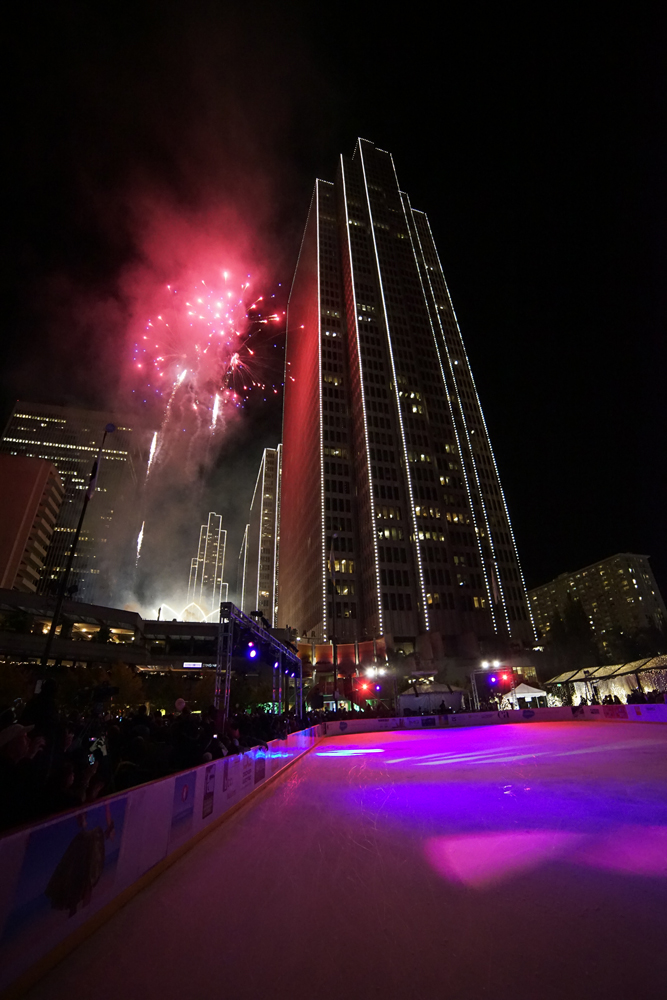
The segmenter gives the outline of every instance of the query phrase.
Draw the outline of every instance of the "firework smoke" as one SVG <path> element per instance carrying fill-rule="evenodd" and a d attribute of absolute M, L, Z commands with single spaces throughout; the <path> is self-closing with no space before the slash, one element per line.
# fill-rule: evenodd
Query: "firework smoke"
<path fill-rule="evenodd" d="M 123 284 L 125 297 L 131 304 L 125 353 L 123 394 L 132 404 L 136 425 L 151 429 L 147 437 L 142 516 L 145 520 L 137 545 L 134 580 L 127 587 L 130 602 L 151 615 L 157 605 L 168 602 L 172 608 L 183 605 L 190 559 L 196 548 L 196 533 L 208 507 L 222 510 L 228 525 L 228 512 L 238 519 L 236 494 L 250 483 L 251 469 L 241 480 L 224 476 L 222 489 L 214 485 L 222 449 L 227 457 L 258 420 L 258 408 L 272 409 L 280 397 L 284 363 L 281 337 L 284 319 L 283 291 L 271 292 L 263 260 L 257 257 L 254 237 L 230 209 L 207 210 L 206 214 L 178 215 L 163 206 L 146 209 L 142 242 L 143 260 L 127 271 Z M 226 579 L 234 584 L 234 558 L 229 552 Z"/>

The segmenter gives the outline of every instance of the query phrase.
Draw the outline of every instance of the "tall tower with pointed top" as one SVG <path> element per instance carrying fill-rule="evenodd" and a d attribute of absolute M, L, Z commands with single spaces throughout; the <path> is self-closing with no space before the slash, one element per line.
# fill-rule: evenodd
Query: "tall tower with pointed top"
<path fill-rule="evenodd" d="M 391 155 L 360 138 L 351 158 L 341 156 L 335 182 L 316 181 L 289 301 L 286 354 L 278 623 L 346 642 L 388 635 L 406 648 L 428 633 L 445 654 L 474 657 L 481 647 L 532 644 L 534 633 L 514 537 L 482 409 L 427 217 L 413 207 L 399 185 Z"/>

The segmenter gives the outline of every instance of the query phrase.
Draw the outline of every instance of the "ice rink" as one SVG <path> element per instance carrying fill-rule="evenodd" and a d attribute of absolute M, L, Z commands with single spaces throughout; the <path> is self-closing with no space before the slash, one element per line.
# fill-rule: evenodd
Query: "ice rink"
<path fill-rule="evenodd" d="M 531 998 L 660 998 L 667 994 L 667 726 L 573 721 L 424 732 L 368 734 L 326 740 L 212 833 L 135 898 L 29 993 L 33 1000 L 80 997 L 98 1000 L 161 1000 L 218 997 L 234 1000 L 317 1000 L 413 998 Z"/>

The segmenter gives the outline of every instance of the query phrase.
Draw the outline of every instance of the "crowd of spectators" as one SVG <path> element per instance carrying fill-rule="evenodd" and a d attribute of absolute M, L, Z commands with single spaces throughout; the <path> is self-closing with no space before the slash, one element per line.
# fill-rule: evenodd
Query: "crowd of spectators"
<path fill-rule="evenodd" d="M 635 688 L 628 693 L 624 702 L 620 699 L 618 695 L 608 695 L 601 698 L 596 694 L 587 699 L 583 697 L 579 704 L 584 705 L 608 705 L 661 703 L 665 703 L 665 692 L 658 690 L 646 691 L 640 688 Z"/>
<path fill-rule="evenodd" d="M 211 705 L 205 712 L 194 712 L 180 699 L 173 714 L 150 713 L 142 703 L 135 711 L 123 714 L 106 711 L 101 704 L 85 712 L 62 712 L 58 706 L 56 681 L 46 680 L 41 689 L 22 709 L 10 708 L 0 715 L 0 831 L 34 821 L 161 777 L 258 746 L 318 722 L 326 713 L 297 720 L 293 712 L 272 715 L 261 710 L 233 715 L 226 723 L 221 712 Z"/>
<path fill-rule="evenodd" d="M 173 713 L 165 715 L 158 711 L 151 713 L 144 704 L 127 713 L 107 711 L 101 703 L 84 712 L 63 712 L 58 706 L 56 681 L 46 680 L 41 689 L 25 706 L 0 711 L 0 832 L 25 824 L 203 763 L 246 751 L 275 739 L 285 739 L 289 733 L 325 721 L 394 715 L 392 709 L 383 705 L 363 709 L 311 712 L 298 719 L 292 711 L 274 715 L 259 709 L 249 712 L 238 712 L 226 721 L 213 705 L 203 712 L 195 712 L 180 698 Z M 627 697 L 629 703 L 665 700 L 662 692 L 645 692 L 638 688 Z M 427 714 L 445 714 L 451 711 L 443 702 L 438 711 Z M 602 704 L 621 703 L 617 697 L 604 697 Z M 482 703 L 478 710 L 488 710 L 498 706 Z M 408 710 L 404 714 L 424 714 Z"/>

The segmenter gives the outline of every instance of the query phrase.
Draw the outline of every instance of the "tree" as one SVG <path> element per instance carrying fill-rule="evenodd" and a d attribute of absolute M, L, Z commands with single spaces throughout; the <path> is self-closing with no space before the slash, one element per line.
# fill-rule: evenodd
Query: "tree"
<path fill-rule="evenodd" d="M 114 707 L 123 709 L 134 708 L 146 701 L 146 691 L 142 679 L 128 666 L 120 661 L 111 665 L 108 676 L 110 686 L 118 688 L 118 693 L 113 695 Z"/>
<path fill-rule="evenodd" d="M 2 612 L 1 619 L 2 622 L 1 627 L 4 631 L 26 634 L 31 633 L 33 622 L 33 616 L 27 612 L 17 609 L 13 609 Z"/>
<path fill-rule="evenodd" d="M 93 689 L 108 680 L 106 673 L 99 665 L 89 664 L 84 666 L 56 667 L 48 671 L 49 675 L 54 677 L 58 682 L 57 697 L 57 702 L 62 709 L 68 712 L 72 710 L 87 711 L 92 703 Z"/>
<path fill-rule="evenodd" d="M 175 702 L 180 698 L 184 698 L 187 702 L 189 693 L 185 685 L 183 675 L 168 672 L 163 674 L 147 675 L 145 681 L 146 696 L 152 707 L 170 713 L 175 712 Z"/>
<path fill-rule="evenodd" d="M 544 654 L 546 673 L 551 676 L 570 670 L 578 670 L 596 665 L 600 658 L 590 623 L 581 604 L 572 594 L 568 593 L 565 606 L 560 616 L 555 619 L 549 632 Z"/>
<path fill-rule="evenodd" d="M 667 651 L 667 636 L 665 629 L 654 625 L 643 628 L 632 632 L 618 628 L 605 634 L 605 648 L 609 663 L 624 663 L 659 655 Z"/>
<path fill-rule="evenodd" d="M 0 667 L 0 711 L 11 706 L 16 702 L 26 702 L 31 696 L 34 690 L 34 684 L 27 670 L 15 664 L 5 663 Z"/>
<path fill-rule="evenodd" d="M 215 671 L 210 670 L 203 673 L 199 679 L 192 685 L 191 698 L 197 709 L 205 712 L 213 702 L 215 690 Z"/>

